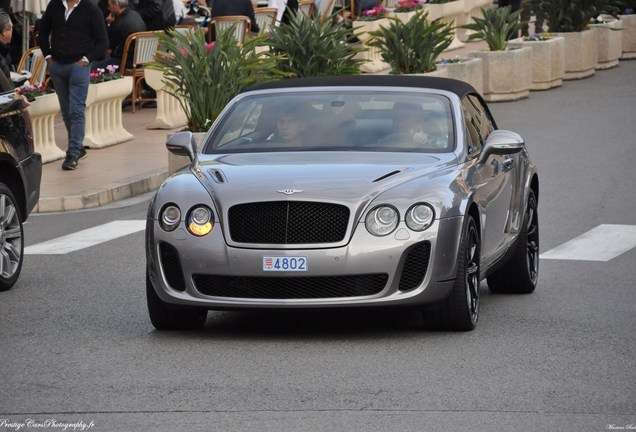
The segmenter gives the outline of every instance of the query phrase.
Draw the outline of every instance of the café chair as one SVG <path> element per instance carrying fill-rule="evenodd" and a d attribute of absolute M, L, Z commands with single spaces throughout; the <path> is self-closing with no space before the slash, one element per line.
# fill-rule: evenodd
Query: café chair
<path fill-rule="evenodd" d="M 136 109 L 138 103 L 140 109 L 145 102 L 155 101 L 155 98 L 143 97 L 142 93 L 145 74 L 145 65 L 153 61 L 156 55 L 159 45 L 159 31 L 132 32 L 127 38 L 124 47 L 122 61 L 119 71 L 122 76 L 133 76 L 133 85 L 131 97 L 132 111 L 134 113 Z M 133 58 L 132 65 L 127 65 L 128 53 L 133 49 Z"/>
<path fill-rule="evenodd" d="M 263 8 L 257 8 L 254 10 L 256 22 L 260 28 L 259 35 L 268 34 L 271 27 L 275 26 L 278 12 L 278 8 L 261 7 Z"/>

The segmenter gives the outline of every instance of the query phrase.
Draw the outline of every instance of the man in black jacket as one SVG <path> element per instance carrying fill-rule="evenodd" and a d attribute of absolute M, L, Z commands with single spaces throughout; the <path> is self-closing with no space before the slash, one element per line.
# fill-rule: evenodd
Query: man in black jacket
<path fill-rule="evenodd" d="M 41 20 L 38 38 L 42 52 L 48 64 L 48 68 L 60 105 L 62 115 L 68 134 L 68 147 L 62 167 L 65 171 L 77 169 L 79 159 L 83 159 L 87 155 L 83 145 L 85 130 L 85 106 L 90 78 L 91 62 L 101 57 L 108 47 L 108 39 L 104 17 L 97 5 L 90 0 L 51 0 Z"/>
<path fill-rule="evenodd" d="M 12 62 L 10 52 L 10 44 L 13 32 L 13 26 L 8 13 L 0 11 L 0 73 L 3 73 L 10 82 L 11 80 L 11 76 Z"/>
<path fill-rule="evenodd" d="M 138 12 L 128 7 L 130 0 L 108 0 L 110 12 L 109 19 L 111 21 L 107 29 L 109 40 L 109 48 L 106 52 L 106 58 L 93 64 L 93 68 L 104 68 L 109 65 L 121 66 L 124 48 L 126 40 L 130 34 L 138 32 L 146 31 L 146 27 L 142 18 Z M 133 55 L 134 53 L 132 47 L 129 49 L 126 67 L 132 67 Z"/>
<path fill-rule="evenodd" d="M 139 0 L 136 6 L 134 7 L 144 20 L 148 31 L 161 30 L 165 30 L 172 27 L 176 24 L 176 17 L 172 0 Z"/>

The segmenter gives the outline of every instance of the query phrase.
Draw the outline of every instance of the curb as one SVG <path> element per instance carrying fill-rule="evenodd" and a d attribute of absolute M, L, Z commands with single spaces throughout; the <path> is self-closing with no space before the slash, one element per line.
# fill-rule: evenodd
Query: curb
<path fill-rule="evenodd" d="M 80 195 L 57 197 L 41 197 L 38 203 L 32 213 L 46 213 L 88 209 L 95 208 L 117 201 L 129 198 L 156 190 L 160 187 L 164 180 L 169 176 L 168 171 L 158 173 L 141 175 L 127 179 L 125 183 L 113 183 L 97 190 L 90 190 Z"/>

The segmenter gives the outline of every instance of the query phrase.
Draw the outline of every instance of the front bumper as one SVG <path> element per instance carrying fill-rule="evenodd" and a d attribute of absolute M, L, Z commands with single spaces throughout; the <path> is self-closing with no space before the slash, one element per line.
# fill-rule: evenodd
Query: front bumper
<path fill-rule="evenodd" d="M 220 227 L 216 227 L 208 236 L 197 238 L 180 228 L 169 233 L 161 229 L 156 221 L 150 218 L 147 221 L 146 239 L 147 269 L 149 278 L 160 298 L 166 303 L 202 307 L 211 309 L 289 308 L 412 306 L 436 302 L 448 296 L 452 288 L 456 272 L 456 261 L 463 218 L 450 218 L 436 221 L 433 226 L 423 233 L 408 231 L 403 225 L 392 235 L 381 238 L 371 236 L 363 226 L 359 226 L 350 242 L 344 247 L 316 249 L 254 249 L 230 247 L 226 244 Z M 306 272 L 263 272 L 263 256 L 307 256 L 310 266 Z M 328 280 L 332 287 L 341 284 L 362 284 L 368 275 L 385 275 L 381 286 L 374 293 L 354 288 L 337 296 L 325 284 L 324 296 L 320 295 L 322 281 Z M 430 246 L 426 268 L 417 283 L 404 290 L 404 271 L 412 272 L 417 263 L 411 253 L 424 243 Z M 249 286 L 268 285 L 275 281 L 273 290 L 250 297 L 250 288 L 232 290 L 247 281 Z M 312 295 L 308 299 L 303 293 L 297 296 L 292 292 L 279 291 L 297 289 L 303 277 L 312 283 Z M 210 281 L 230 281 L 226 289 L 210 290 Z M 208 280 L 207 288 L 202 286 L 201 280 Z"/>

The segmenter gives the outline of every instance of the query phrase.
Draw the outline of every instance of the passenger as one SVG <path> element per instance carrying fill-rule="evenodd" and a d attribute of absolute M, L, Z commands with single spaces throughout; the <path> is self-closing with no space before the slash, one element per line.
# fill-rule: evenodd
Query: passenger
<path fill-rule="evenodd" d="M 403 103 L 399 102 L 395 104 L 392 112 L 393 116 L 393 132 L 380 140 L 380 144 L 385 144 L 395 143 L 396 148 L 402 146 L 422 148 L 441 148 L 446 147 L 446 143 L 439 132 L 434 126 L 434 120 L 426 118 L 424 111 L 417 104 Z"/>

